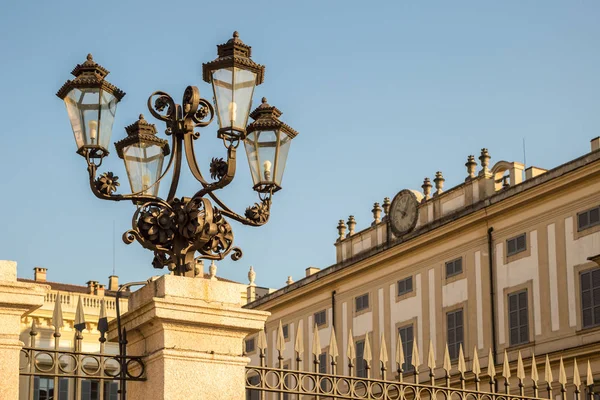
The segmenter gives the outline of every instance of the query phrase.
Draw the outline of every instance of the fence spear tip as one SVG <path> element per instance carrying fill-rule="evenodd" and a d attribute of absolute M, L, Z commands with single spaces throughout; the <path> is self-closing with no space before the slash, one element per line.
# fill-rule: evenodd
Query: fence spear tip
<path fill-rule="evenodd" d="M 511 376 L 510 366 L 509 363 L 506 349 L 505 348 L 504 354 L 503 369 L 502 376 L 506 379 L 508 380 Z"/>
<path fill-rule="evenodd" d="M 474 346 L 474 352 L 472 366 L 472 372 L 478 377 L 481 372 L 480 364 L 478 356 L 477 346 Z"/>

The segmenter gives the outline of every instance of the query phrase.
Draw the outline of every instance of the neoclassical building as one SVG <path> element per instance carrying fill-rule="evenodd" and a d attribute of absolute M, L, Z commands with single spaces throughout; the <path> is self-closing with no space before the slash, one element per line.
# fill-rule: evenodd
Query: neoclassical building
<path fill-rule="evenodd" d="M 488 149 L 482 149 L 478 164 L 473 156 L 467 157 L 465 182 L 445 190 L 442 172 L 437 172 L 433 180 L 425 178 L 420 191 L 403 190 L 373 207 L 373 220 L 360 230 L 353 216 L 339 222 L 335 264 L 323 269 L 308 267 L 305 277 L 249 303 L 247 308 L 272 312 L 265 328 L 268 346 L 266 365 L 277 366 L 277 330 L 281 322 L 286 343 L 283 363 L 286 368 L 312 370 L 313 328 L 317 326 L 323 360 L 327 359 L 331 331 L 335 329 L 340 356 L 338 373 L 348 374 L 347 355 L 348 340 L 354 341 L 356 352 L 355 375 L 365 376 L 361 361 L 367 336 L 373 353 L 373 365 L 378 365 L 382 335 L 386 341 L 388 371 L 396 371 L 396 339 L 399 335 L 405 355 L 404 371 L 411 371 L 411 349 L 415 342 L 422 360 L 427 360 L 430 342 L 439 367 L 447 345 L 451 360 L 455 363 L 461 345 L 468 363 L 476 350 L 482 367 L 487 365 L 490 349 L 497 364 L 502 364 L 505 350 L 513 367 L 519 350 L 526 360 L 533 355 L 549 355 L 553 369 L 561 356 L 566 360 L 591 360 L 597 371 L 600 358 L 600 137 L 591 141 L 590 152 L 557 167 L 547 169 L 504 161 L 491 164 Z M 246 338 L 245 350 L 255 366 L 259 364 L 257 334 Z M 295 342 L 300 331 L 305 355 L 300 365 L 296 365 Z M 321 372 L 329 372 L 330 365 L 321 362 Z M 420 374 L 426 379 L 429 371 L 424 364 Z"/>

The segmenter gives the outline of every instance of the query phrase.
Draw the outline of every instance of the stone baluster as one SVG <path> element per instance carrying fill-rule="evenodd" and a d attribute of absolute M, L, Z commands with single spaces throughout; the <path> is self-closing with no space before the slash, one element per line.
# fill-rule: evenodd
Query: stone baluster
<path fill-rule="evenodd" d="M 382 208 L 381 208 L 379 203 L 377 202 L 375 202 L 372 210 L 374 221 L 373 220 L 372 226 L 373 226 L 381 222 L 381 216 Z"/>
<path fill-rule="evenodd" d="M 356 221 L 353 215 L 350 215 L 348 219 L 347 224 L 349 231 L 348 236 L 351 236 L 355 234 Z"/>
<path fill-rule="evenodd" d="M 445 180 L 441 171 L 437 171 L 435 177 L 434 181 L 436 189 L 436 194 L 435 192 L 434 196 L 440 195 L 443 191 L 443 188 Z"/>
<path fill-rule="evenodd" d="M 432 185 L 429 178 L 427 177 L 425 177 L 422 185 L 423 193 L 424 194 L 423 201 L 425 201 L 431 198 L 431 193 Z"/>
<path fill-rule="evenodd" d="M 475 160 L 474 155 L 469 155 L 467 161 L 465 165 L 467 169 L 468 176 L 465 180 L 467 181 L 476 177 L 476 168 L 477 164 Z"/>

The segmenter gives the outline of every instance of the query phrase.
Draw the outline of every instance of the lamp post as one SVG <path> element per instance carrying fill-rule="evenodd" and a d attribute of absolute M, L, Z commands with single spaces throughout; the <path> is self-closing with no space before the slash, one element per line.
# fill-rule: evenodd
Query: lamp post
<path fill-rule="evenodd" d="M 95 196 L 104 200 L 130 200 L 137 206 L 132 219 L 132 228 L 122 235 L 127 245 L 137 240 L 144 248 L 154 251 L 153 267 L 158 268 L 166 267 L 177 275 L 193 276 L 195 263 L 201 259 L 220 260 L 230 254 L 233 260 L 240 260 L 242 251 L 233 245 L 233 233 L 226 217 L 250 226 L 262 226 L 269 219 L 272 194 L 281 189 L 281 183 L 290 144 L 297 132 L 279 120 L 281 111 L 267 103 L 264 97 L 259 107 L 250 112 L 255 87 L 263 83 L 265 67 L 251 60 L 251 47 L 243 43 L 236 31 L 227 43 L 218 45 L 218 58 L 203 65 L 203 79 L 212 85 L 215 107 L 208 100 L 201 98 L 197 86 L 187 86 L 180 105 L 167 93 L 158 90 L 149 97 L 147 105 L 151 115 L 166 124 L 165 134 L 171 138 L 170 143 L 157 135 L 158 130 L 141 115 L 136 122 L 125 128 L 127 137 L 115 143 L 117 154 L 124 162 L 132 194 L 117 194 L 118 178 L 111 171 L 98 175 L 98 169 L 107 156 L 117 104 L 126 94 L 105 79 L 110 72 L 94 61 L 91 55 L 73 70 L 74 80 L 66 82 L 56 95 L 65 101 L 79 154 L 85 158 L 88 167 L 90 188 Z M 236 213 L 217 197 L 215 192 L 232 182 L 236 171 L 237 148 L 243 141 L 253 180 L 253 189 L 258 193 L 259 201 L 246 209 L 244 216 Z M 219 125 L 216 138 L 221 139 L 227 151 L 227 159 L 213 158 L 210 164 L 210 180 L 202 174 L 194 152 L 194 143 L 201 135 L 195 129 L 209 126 L 216 113 Z M 190 197 L 175 197 L 184 154 L 190 171 L 199 184 L 199 190 Z M 159 185 L 171 169 L 172 173 L 168 194 L 164 199 L 158 196 Z M 168 155 L 168 161 L 163 169 L 163 163 Z M 248 125 L 249 115 L 254 121 Z"/>

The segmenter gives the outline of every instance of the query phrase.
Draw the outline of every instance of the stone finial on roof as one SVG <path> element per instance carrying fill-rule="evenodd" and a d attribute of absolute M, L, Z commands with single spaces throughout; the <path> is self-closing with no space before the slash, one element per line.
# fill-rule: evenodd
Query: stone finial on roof
<path fill-rule="evenodd" d="M 381 208 L 379 203 L 377 202 L 375 202 L 372 211 L 374 220 L 372 224 L 373 225 L 375 225 L 381 222 L 381 214 L 382 208 Z"/>
<path fill-rule="evenodd" d="M 489 153 L 487 148 L 482 148 L 481 150 L 481 154 L 479 158 L 482 169 L 479 174 L 485 174 L 489 173 L 489 168 L 488 168 L 491 157 Z"/>
<path fill-rule="evenodd" d="M 249 273 L 248 271 L 249 286 L 256 286 L 255 282 L 256 274 L 253 268 L 253 266 L 250 266 Z"/>
<path fill-rule="evenodd" d="M 429 178 L 427 177 L 425 177 L 423 183 L 421 187 L 422 187 L 424 196 L 423 201 L 425 201 L 431 198 L 431 191 L 432 185 Z"/>
<path fill-rule="evenodd" d="M 383 201 L 383 209 L 385 216 L 383 217 L 387 217 L 388 216 L 391 204 L 391 201 L 389 197 L 385 197 Z"/>
<path fill-rule="evenodd" d="M 337 226 L 338 232 L 339 238 L 338 236 L 338 241 L 339 241 L 343 240 L 346 236 L 346 226 L 344 220 L 339 220 L 339 222 Z"/>
<path fill-rule="evenodd" d="M 436 189 L 436 193 L 433 195 L 440 195 L 443 191 L 443 187 L 445 180 L 441 171 L 437 171 L 435 177 L 434 181 Z"/>
<path fill-rule="evenodd" d="M 217 280 L 216 275 L 217 271 L 217 267 L 214 260 L 212 260 L 210 265 L 209 268 L 209 275 L 211 280 Z"/>
<path fill-rule="evenodd" d="M 356 221 L 353 215 L 350 215 L 348 219 L 347 224 L 349 231 L 348 236 L 351 236 L 355 234 L 355 231 Z"/>
<path fill-rule="evenodd" d="M 474 155 L 469 155 L 467 161 L 465 165 L 467 169 L 468 177 L 464 180 L 467 180 L 475 178 L 476 174 L 475 173 L 477 164 L 475 160 Z"/>
<path fill-rule="evenodd" d="M 294 283 L 294 281 L 292 277 L 293 276 L 288 276 L 286 283 L 288 285 L 290 285 Z"/>

